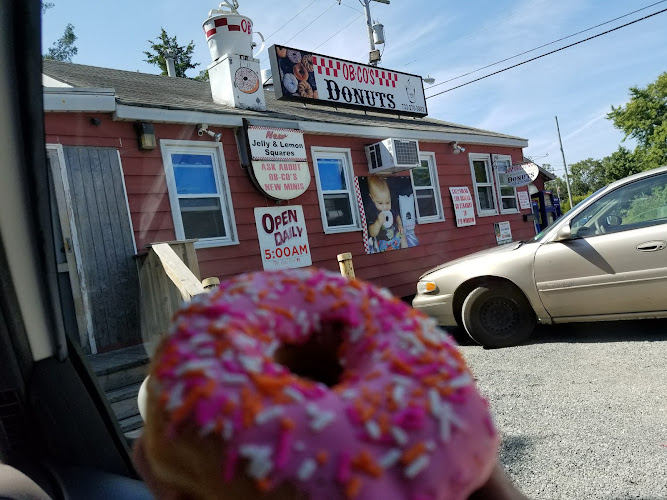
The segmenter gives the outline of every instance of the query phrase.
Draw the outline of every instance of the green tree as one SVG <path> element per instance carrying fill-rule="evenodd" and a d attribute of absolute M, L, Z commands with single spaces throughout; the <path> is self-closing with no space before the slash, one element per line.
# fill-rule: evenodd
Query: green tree
<path fill-rule="evenodd" d="M 197 76 L 192 79 L 199 81 L 205 82 L 209 82 L 209 75 L 208 70 L 201 70 L 198 76 Z"/>
<path fill-rule="evenodd" d="M 606 116 L 613 121 L 615 127 L 621 130 L 626 134 L 624 140 L 629 137 L 636 138 L 638 145 L 634 153 L 640 153 L 642 157 L 641 169 L 645 170 L 667 164 L 667 71 L 659 76 L 655 82 L 649 84 L 644 88 L 630 87 L 630 99 L 625 106 L 613 107 L 611 112 Z"/>
<path fill-rule="evenodd" d="M 176 36 L 170 38 L 165 30 L 161 27 L 161 33 L 155 41 L 147 40 L 152 50 L 143 52 L 148 57 L 144 61 L 159 67 L 162 75 L 168 75 L 165 57 L 166 51 L 171 51 L 174 58 L 175 72 L 177 77 L 186 77 L 186 70 L 193 69 L 200 64 L 198 63 L 193 64 L 191 60 L 195 46 L 192 40 L 187 46 L 182 46 L 178 44 Z"/>
<path fill-rule="evenodd" d="M 47 54 L 44 55 L 44 58 L 68 62 L 72 62 L 72 58 L 78 53 L 78 49 L 74 44 L 77 39 L 76 35 L 74 33 L 74 27 L 72 24 L 68 23 L 62 36 L 48 49 Z M 46 14 L 48 10 L 54 7 L 54 3 L 41 1 L 42 14 Z"/>
<path fill-rule="evenodd" d="M 602 162 L 604 166 L 606 181 L 609 183 L 626 177 L 644 170 L 643 165 L 642 157 L 641 153 L 637 153 L 620 146 L 618 150 L 603 159 Z"/>
<path fill-rule="evenodd" d="M 592 158 L 587 159 L 571 164 L 569 170 L 570 174 L 569 178 L 571 191 L 573 198 L 576 196 L 585 196 L 598 190 L 607 184 L 604 164 L 601 160 L 597 160 Z"/>
<path fill-rule="evenodd" d="M 70 23 L 68 23 L 61 38 L 56 41 L 48 50 L 44 58 L 67 62 L 72 62 L 72 58 L 78 53 L 78 49 L 74 44 L 78 37 L 74 33 L 74 26 Z"/>

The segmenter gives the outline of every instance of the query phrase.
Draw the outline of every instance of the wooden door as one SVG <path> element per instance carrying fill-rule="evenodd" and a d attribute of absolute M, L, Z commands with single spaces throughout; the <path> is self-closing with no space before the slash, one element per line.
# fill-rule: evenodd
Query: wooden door
<path fill-rule="evenodd" d="M 95 353 L 107 351 L 141 342 L 139 315 L 139 284 L 135 258 L 136 252 L 118 151 L 114 148 L 64 146 L 61 156 L 50 154 L 52 161 L 58 161 L 60 189 L 55 181 L 54 187 L 64 201 L 66 216 L 63 233 L 66 244 L 69 230 L 72 251 L 67 253 L 69 259 L 73 260 L 78 282 L 71 281 L 73 289 L 77 288 L 81 296 L 81 319 L 78 323 L 83 347 L 90 353 Z"/>

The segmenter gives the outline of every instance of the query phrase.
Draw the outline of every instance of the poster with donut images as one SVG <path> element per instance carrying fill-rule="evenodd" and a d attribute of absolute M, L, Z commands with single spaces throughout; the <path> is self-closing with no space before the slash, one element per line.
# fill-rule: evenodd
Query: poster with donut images
<path fill-rule="evenodd" d="M 348 61 L 285 46 L 273 45 L 269 50 L 274 88 L 276 98 L 336 106 L 354 108 L 422 117 L 428 115 L 422 79 L 418 76 Z"/>

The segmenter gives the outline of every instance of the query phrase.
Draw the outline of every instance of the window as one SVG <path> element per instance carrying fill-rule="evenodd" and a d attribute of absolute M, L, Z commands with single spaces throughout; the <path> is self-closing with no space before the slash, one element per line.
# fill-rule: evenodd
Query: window
<path fill-rule="evenodd" d="M 434 153 L 421 152 L 420 157 L 421 166 L 413 169 L 410 171 L 415 198 L 417 211 L 417 220 L 419 224 L 443 221 L 444 217 L 438 179 Z"/>
<path fill-rule="evenodd" d="M 194 247 L 199 248 L 237 244 L 236 228 L 221 144 L 173 140 L 175 141 L 160 141 L 176 235 L 176 239 L 198 239 Z"/>
<path fill-rule="evenodd" d="M 519 212 L 516 188 L 505 183 L 505 170 L 512 165 L 511 155 L 493 155 L 493 163 L 496 174 L 496 180 L 499 191 L 499 205 L 501 214 L 515 213 Z"/>
<path fill-rule="evenodd" d="M 327 148 L 311 148 L 323 225 L 325 233 L 334 233 L 360 230 L 358 207 L 352 183 L 353 179 L 352 164 L 349 149 Z"/>
<path fill-rule="evenodd" d="M 486 154 L 470 154 L 469 159 L 472 177 L 474 185 L 474 193 L 476 200 L 478 215 L 480 216 L 495 215 L 499 214 L 496 207 L 495 194 L 491 165 L 490 155 Z"/>
<path fill-rule="evenodd" d="M 659 224 L 667 224 L 667 174 L 651 177 L 622 186 L 603 197 L 593 203 L 572 219 L 571 226 L 572 235 L 580 237 L 596 236 L 601 234 L 619 232 Z"/>

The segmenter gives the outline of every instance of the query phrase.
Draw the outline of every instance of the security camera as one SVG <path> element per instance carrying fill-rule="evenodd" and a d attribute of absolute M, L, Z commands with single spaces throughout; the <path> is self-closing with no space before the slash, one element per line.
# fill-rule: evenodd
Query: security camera
<path fill-rule="evenodd" d="M 222 137 L 222 132 L 216 133 L 208 129 L 208 125 L 206 124 L 201 124 L 197 126 L 197 132 L 198 136 L 203 136 L 204 134 L 205 133 L 211 137 L 217 142 L 220 142 Z"/>
<path fill-rule="evenodd" d="M 453 153 L 456 154 L 460 154 L 461 152 L 465 152 L 466 150 L 464 147 L 459 145 L 458 142 L 454 142 L 453 145 Z"/>

